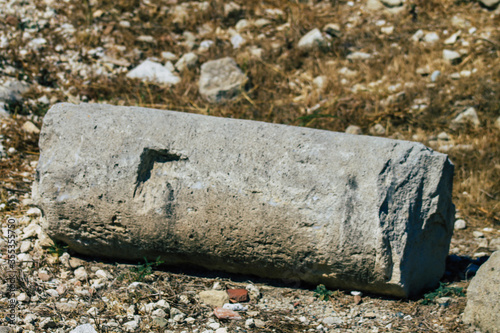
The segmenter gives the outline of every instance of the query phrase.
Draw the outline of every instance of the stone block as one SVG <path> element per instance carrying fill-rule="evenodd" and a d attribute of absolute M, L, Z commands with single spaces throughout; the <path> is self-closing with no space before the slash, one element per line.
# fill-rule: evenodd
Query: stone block
<path fill-rule="evenodd" d="M 50 237 L 68 244 L 71 249 L 82 254 L 134 260 L 161 258 L 167 264 L 189 264 L 225 271 L 309 283 L 403 297 L 412 296 L 437 285 L 443 273 L 453 230 L 454 207 L 451 201 L 453 166 L 446 156 L 417 143 L 245 120 L 228 119 L 192 114 L 132 107 L 80 104 L 59 104 L 52 107 L 45 116 L 40 138 L 40 156 L 32 197 L 46 217 L 43 227 Z"/>

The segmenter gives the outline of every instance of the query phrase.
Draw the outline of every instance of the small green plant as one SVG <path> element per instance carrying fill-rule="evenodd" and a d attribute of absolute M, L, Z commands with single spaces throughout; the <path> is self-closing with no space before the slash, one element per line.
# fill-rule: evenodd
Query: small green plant
<path fill-rule="evenodd" d="M 456 296 L 461 297 L 465 296 L 464 291 L 463 293 L 463 288 L 457 287 L 449 287 L 448 284 L 440 282 L 440 286 L 435 290 L 424 295 L 424 297 L 421 301 L 422 304 L 426 305 L 431 304 L 433 303 L 435 298 L 443 297 Z"/>
<path fill-rule="evenodd" d="M 54 241 L 53 245 L 50 246 L 47 251 L 51 254 L 56 257 L 60 257 L 63 253 L 67 251 L 68 247 L 68 245 L 66 245 L 63 243 L 56 241 Z"/>
<path fill-rule="evenodd" d="M 334 295 L 334 292 L 333 292 L 329 290 L 322 284 L 319 284 L 314 291 L 314 296 L 318 298 L 320 300 L 326 301 L 330 299 L 330 297 Z"/>
<path fill-rule="evenodd" d="M 152 274 L 153 272 L 153 268 L 155 268 L 159 266 L 165 262 L 160 260 L 160 256 L 158 256 L 154 262 L 148 262 L 148 261 L 144 256 L 144 263 L 140 263 L 135 267 L 130 268 L 131 275 L 129 275 L 129 280 L 132 281 L 136 281 L 140 282 L 141 281 L 147 276 Z M 124 278 L 123 275 L 122 278 Z"/>

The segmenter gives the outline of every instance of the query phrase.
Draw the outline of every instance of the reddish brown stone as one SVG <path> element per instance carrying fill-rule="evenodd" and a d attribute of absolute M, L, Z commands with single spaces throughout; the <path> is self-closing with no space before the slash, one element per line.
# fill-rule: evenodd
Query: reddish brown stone
<path fill-rule="evenodd" d="M 19 20 L 14 16 L 9 15 L 5 18 L 5 22 L 10 25 L 13 26 L 17 26 L 19 24 Z"/>
<path fill-rule="evenodd" d="M 362 301 L 362 297 L 359 295 L 355 295 L 354 298 L 354 303 L 357 305 L 361 303 Z"/>
<path fill-rule="evenodd" d="M 236 312 L 232 310 L 226 309 L 224 309 L 220 307 L 216 307 L 214 310 L 214 312 L 215 316 L 219 319 L 226 319 L 239 320 L 243 318 Z"/>
<path fill-rule="evenodd" d="M 246 302 L 249 300 L 248 297 L 248 291 L 245 289 L 228 289 L 227 292 L 229 296 L 231 302 L 235 302 L 233 303 L 240 302 Z"/>

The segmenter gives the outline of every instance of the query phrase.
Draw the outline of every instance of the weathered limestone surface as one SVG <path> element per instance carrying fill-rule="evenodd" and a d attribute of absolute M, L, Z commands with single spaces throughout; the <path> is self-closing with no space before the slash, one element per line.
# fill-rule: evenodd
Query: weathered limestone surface
<path fill-rule="evenodd" d="M 134 107 L 58 104 L 51 108 L 45 117 L 40 139 L 41 150 L 33 196 L 46 217 L 45 229 L 52 238 L 65 242 L 74 250 L 84 254 L 136 260 L 145 256 L 152 259 L 160 255 L 169 264 L 186 263 L 238 273 L 249 273 L 267 277 L 322 283 L 331 288 L 355 289 L 402 297 L 411 296 L 436 285 L 443 272 L 453 230 L 454 207 L 451 201 L 453 166 L 446 156 L 417 143 L 251 121 L 219 118 L 199 115 Z"/>
<path fill-rule="evenodd" d="M 500 333 L 500 251 L 496 251 L 491 256 L 479 269 L 470 284 L 467 290 L 467 305 L 464 312 L 464 322 L 472 324 L 480 328 L 483 333 Z"/>

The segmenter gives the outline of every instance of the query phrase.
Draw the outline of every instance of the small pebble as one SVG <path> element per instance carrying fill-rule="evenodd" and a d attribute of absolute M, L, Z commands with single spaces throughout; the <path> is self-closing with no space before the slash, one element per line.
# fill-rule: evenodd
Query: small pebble
<path fill-rule="evenodd" d="M 461 219 L 457 220 L 456 220 L 454 224 L 454 229 L 457 230 L 462 230 L 466 228 L 467 226 L 465 220 Z"/>

